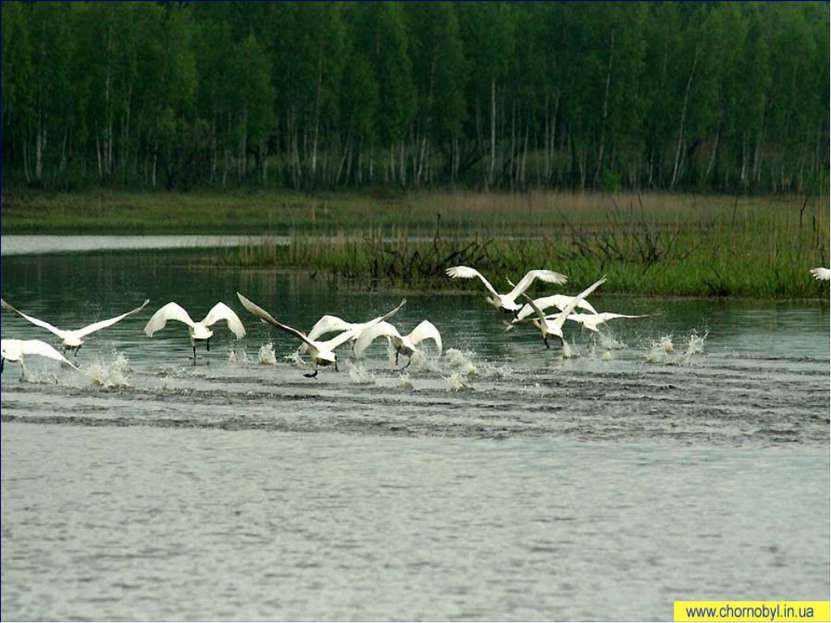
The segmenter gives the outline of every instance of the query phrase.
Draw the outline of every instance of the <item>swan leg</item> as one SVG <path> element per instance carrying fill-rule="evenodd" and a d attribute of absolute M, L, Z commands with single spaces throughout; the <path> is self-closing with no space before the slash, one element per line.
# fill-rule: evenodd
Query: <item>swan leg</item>
<path fill-rule="evenodd" d="M 549 344 L 547 336 L 544 337 L 544 342 L 547 349 L 550 349 L 550 344 Z"/>
<path fill-rule="evenodd" d="M 2 374 L 4 368 L 4 364 L 5 360 L 4 358 L 0 357 L 0 374 Z"/>
<path fill-rule="evenodd" d="M 78 354 L 82 346 L 82 343 L 75 348 L 75 349 L 74 355 L 77 360 Z"/>
<path fill-rule="evenodd" d="M 206 347 L 207 352 L 210 352 L 210 339 L 209 337 L 206 341 L 207 349 Z"/>
<path fill-rule="evenodd" d="M 334 364 L 334 368 L 336 372 L 340 372 L 339 371 L 337 360 L 335 360 Z"/>
<path fill-rule="evenodd" d="M 307 378 L 316 378 L 318 374 L 318 368 L 316 364 L 314 372 L 305 374 L 303 376 Z"/>
<path fill-rule="evenodd" d="M 406 365 L 404 365 L 401 369 L 402 371 L 405 370 L 411 365 L 412 361 L 412 356 L 410 356 Z"/>
<path fill-rule="evenodd" d="M 397 367 L 399 363 L 399 353 L 396 349 L 395 360 L 395 366 Z"/>
<path fill-rule="evenodd" d="M 193 364 L 195 367 L 196 363 L 196 347 L 195 343 L 192 344 L 193 354 Z"/>

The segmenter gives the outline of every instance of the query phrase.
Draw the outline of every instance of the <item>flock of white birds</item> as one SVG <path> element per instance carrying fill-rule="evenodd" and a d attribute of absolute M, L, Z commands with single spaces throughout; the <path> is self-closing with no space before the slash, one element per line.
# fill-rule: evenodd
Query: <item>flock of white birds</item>
<path fill-rule="evenodd" d="M 406 300 L 385 314 L 361 323 L 352 323 L 331 315 L 323 315 L 307 334 L 280 321 L 238 292 L 238 299 L 244 308 L 263 322 L 278 328 L 300 340 L 299 353 L 308 355 L 315 370 L 303 376 L 315 378 L 320 367 L 333 366 L 338 370 L 336 348 L 348 343 L 352 344 L 352 357 L 360 359 L 368 347 L 379 337 L 386 337 L 395 354 L 395 365 L 399 366 L 399 356 L 408 357 L 407 368 L 424 341 L 432 340 L 440 355 L 443 347 L 441 334 L 433 323 L 425 319 L 406 335 L 388 321 L 406 304 Z M 476 269 L 465 266 L 454 266 L 445 271 L 450 278 L 472 279 L 478 278 L 488 291 L 487 302 L 499 311 L 513 314 L 513 319 L 506 325 L 506 331 L 523 324 L 530 324 L 538 329 L 547 348 L 551 337 L 557 337 L 564 347 L 563 325 L 568 320 L 581 324 L 585 329 L 597 332 L 599 325 L 614 319 L 645 317 L 597 311 L 586 298 L 607 280 L 603 277 L 575 296 L 557 295 L 533 299 L 524 292 L 536 281 L 561 285 L 567 282 L 566 276 L 551 270 L 530 270 L 516 285 L 508 279 L 511 290 L 503 295 Z M 172 301 L 156 311 L 145 326 L 144 332 L 149 338 L 165 327 L 168 321 L 178 321 L 187 327 L 193 351 L 193 362 L 196 363 L 197 343 L 204 341 L 209 352 L 213 325 L 223 320 L 238 340 L 246 335 L 243 323 L 235 312 L 222 302 L 217 303 L 201 321 L 195 322 L 185 309 Z M 15 313 L 34 325 L 45 329 L 61 339 L 64 353 L 72 353 L 76 359 L 86 337 L 141 311 L 149 303 L 149 299 L 137 308 L 112 318 L 94 323 L 76 330 L 64 330 L 26 314 L 0 299 L 2 308 Z M 53 359 L 77 370 L 77 365 L 52 346 L 41 340 L 1 339 L 0 373 L 6 360 L 23 364 L 24 356 L 33 355 Z M 809 270 L 816 280 L 831 281 L 831 269 L 819 267 Z M 333 333 L 338 335 L 326 341 L 320 338 Z M 547 314 L 545 310 L 557 307 L 557 313 Z"/>

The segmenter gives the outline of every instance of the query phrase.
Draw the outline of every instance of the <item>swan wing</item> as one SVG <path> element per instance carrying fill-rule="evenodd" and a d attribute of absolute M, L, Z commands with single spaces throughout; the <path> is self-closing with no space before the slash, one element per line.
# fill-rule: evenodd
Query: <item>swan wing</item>
<path fill-rule="evenodd" d="M 78 367 L 68 360 L 62 354 L 49 344 L 40 340 L 20 340 L 21 355 L 36 355 L 45 357 L 62 362 L 67 364 L 78 371 Z"/>
<path fill-rule="evenodd" d="M 219 302 L 212 308 L 202 322 L 206 326 L 211 326 L 220 321 L 225 320 L 229 329 L 233 332 L 237 339 L 244 337 L 246 333 L 244 326 L 238 316 L 233 310 L 223 303 Z"/>
<path fill-rule="evenodd" d="M 69 332 L 58 328 L 46 322 L 30 316 L 22 312 L 1 299 L 0 300 L 0 305 L 4 308 L 17 314 L 34 325 L 45 329 L 64 340 Z"/>
<path fill-rule="evenodd" d="M 94 323 L 87 326 L 74 332 L 77 337 L 81 338 L 92 333 L 110 326 L 131 315 L 140 311 L 149 303 L 149 299 L 146 299 L 141 306 L 137 308 L 116 317 Z"/>
<path fill-rule="evenodd" d="M 312 348 L 318 349 L 320 345 L 309 339 L 305 334 L 298 330 L 287 325 L 282 324 L 274 318 L 266 311 L 249 300 L 238 292 L 237 293 L 238 298 L 245 309 L 265 322 L 270 324 L 298 338 Z"/>
<path fill-rule="evenodd" d="M 398 330 L 392 325 L 384 320 L 363 330 L 359 335 L 354 347 L 354 353 L 356 358 L 360 358 L 364 352 L 374 340 L 380 336 L 394 337 L 400 337 Z"/>
<path fill-rule="evenodd" d="M 409 338 L 415 345 L 423 341 L 429 339 L 433 340 L 441 355 L 442 349 L 442 338 L 437 328 L 429 320 L 424 320 L 409 334 Z"/>
<path fill-rule="evenodd" d="M 628 319 L 637 318 L 644 318 L 649 316 L 647 315 L 630 315 L 606 312 L 601 313 L 597 314 L 604 322 L 610 320 L 620 318 L 630 318 Z"/>
<path fill-rule="evenodd" d="M 355 329 L 358 325 L 347 322 L 338 317 L 330 315 L 324 315 L 317 321 L 308 334 L 308 339 L 315 340 L 320 337 L 329 333 L 336 332 L 349 331 Z"/>
<path fill-rule="evenodd" d="M 478 277 L 489 291 L 496 297 L 500 296 L 488 280 L 477 270 L 466 266 L 455 266 L 449 268 L 445 271 L 448 276 L 452 278 L 458 278 L 469 279 Z"/>
<path fill-rule="evenodd" d="M 831 280 L 831 269 L 821 267 L 817 267 L 810 270 L 811 275 L 818 280 Z"/>
<path fill-rule="evenodd" d="M 566 276 L 551 270 L 531 270 L 516 284 L 507 296 L 513 300 L 525 292 L 536 279 L 538 279 L 547 283 L 564 284 L 567 280 Z"/>
<path fill-rule="evenodd" d="M 591 285 L 582 292 L 573 298 L 571 302 L 557 315 L 554 321 L 554 325 L 556 328 L 561 330 L 566 318 L 573 313 L 580 301 L 592 293 L 599 286 L 606 282 L 606 278 L 605 276 Z"/>
<path fill-rule="evenodd" d="M 185 324 L 190 327 L 194 327 L 194 322 L 185 310 L 175 302 L 170 302 L 156 311 L 145 326 L 144 331 L 148 337 L 152 337 L 154 333 L 164 328 L 169 320 L 174 320 Z"/>

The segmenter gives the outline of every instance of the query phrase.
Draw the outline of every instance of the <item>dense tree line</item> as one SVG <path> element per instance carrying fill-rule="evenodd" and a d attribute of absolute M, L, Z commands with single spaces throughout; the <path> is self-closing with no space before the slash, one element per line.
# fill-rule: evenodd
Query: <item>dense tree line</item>
<path fill-rule="evenodd" d="M 3 155 L 6 173 L 17 183 L 66 189 L 92 183 L 184 189 L 199 186 L 265 185 L 306 189 L 394 185 L 408 187 L 459 185 L 481 188 L 636 188 L 790 192 L 820 189 L 827 183 L 829 127 L 829 4 L 700 3 L 473 4 L 61 3 L 4 2 L 3 7 Z"/>

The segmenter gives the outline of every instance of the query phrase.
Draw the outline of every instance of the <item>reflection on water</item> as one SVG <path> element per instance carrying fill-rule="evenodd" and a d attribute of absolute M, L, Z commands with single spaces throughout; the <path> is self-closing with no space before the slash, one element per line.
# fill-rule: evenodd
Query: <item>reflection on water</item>
<path fill-rule="evenodd" d="M 297 343 L 246 316 L 233 295 L 240 290 L 290 324 L 307 329 L 325 312 L 360 321 L 397 303 L 400 293 L 348 291 L 299 273 L 192 268 L 189 251 L 6 257 L 2 265 L 3 297 L 28 313 L 69 329 L 130 309 L 149 296 L 151 303 L 142 313 L 91 337 L 80 353 L 81 373 L 31 359 L 25 382 L 11 363 L 2 377 L 2 616 L 6 618 L 533 619 L 669 618 L 673 599 L 787 595 L 798 600 L 826 598 L 829 579 L 829 353 L 827 304 L 689 301 L 596 296 L 597 309 L 651 316 L 618 322 L 598 337 L 567 325 L 573 358 L 546 348 L 533 330 L 504 331 L 502 320 L 475 295 L 413 295 L 395 320 L 407 328 L 429 318 L 442 332 L 447 352 L 418 358 L 404 373 L 395 370 L 380 339 L 362 363 L 342 362 L 341 371 L 322 370 L 317 380 L 307 380 L 293 353 Z M 174 322 L 150 340 L 141 331 L 152 312 L 174 299 L 199 319 L 220 299 L 238 311 L 249 332 L 240 343 L 222 326 L 197 366 L 190 365 L 188 333 Z M 42 330 L 3 314 L 3 337 L 52 339 Z"/>
<path fill-rule="evenodd" d="M 258 238 L 253 236 L 231 235 L 148 235 L 144 236 L 126 235 L 78 235 L 74 236 L 56 235 L 23 235 L 13 234 L 1 236 L 0 248 L 3 256 L 32 254 L 101 251 L 191 248 L 211 248 L 237 246 L 248 243 Z M 270 240 L 280 243 L 287 243 L 288 238 L 284 236 L 270 236 Z"/>

